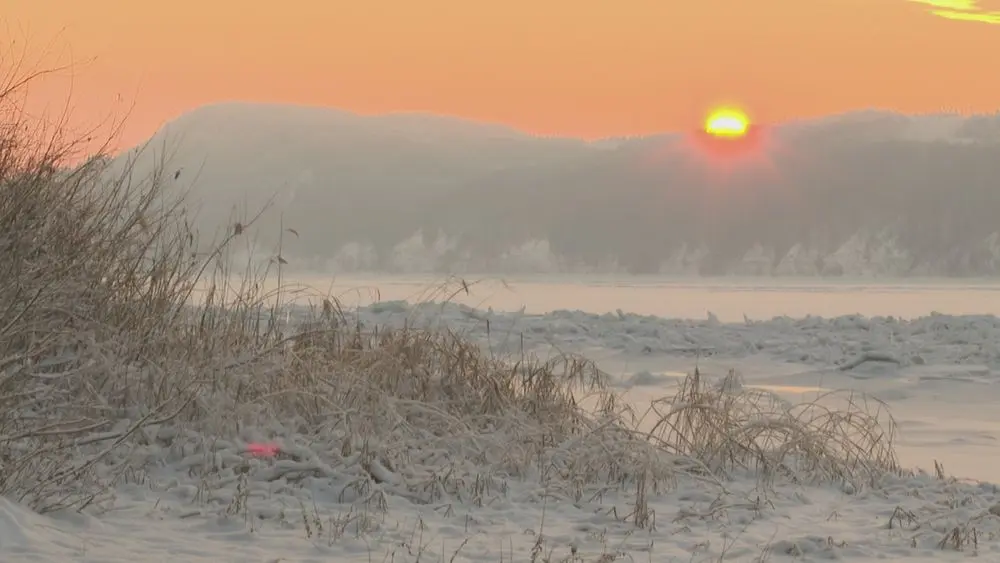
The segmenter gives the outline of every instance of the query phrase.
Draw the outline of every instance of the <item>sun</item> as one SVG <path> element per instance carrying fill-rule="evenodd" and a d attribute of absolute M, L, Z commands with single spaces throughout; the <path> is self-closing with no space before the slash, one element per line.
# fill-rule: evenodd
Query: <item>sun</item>
<path fill-rule="evenodd" d="M 750 126 L 749 117 L 742 111 L 735 108 L 728 107 L 715 109 L 710 113 L 705 122 L 705 132 L 712 136 L 724 138 L 737 138 L 745 136 Z"/>
<path fill-rule="evenodd" d="M 771 134 L 770 127 L 766 124 L 752 122 L 747 112 L 735 103 L 717 103 L 710 106 L 700 127 L 692 130 L 679 145 L 690 159 L 715 171 L 723 171 L 728 174 L 773 168 L 770 158 L 774 151 L 779 151 L 779 142 Z"/>

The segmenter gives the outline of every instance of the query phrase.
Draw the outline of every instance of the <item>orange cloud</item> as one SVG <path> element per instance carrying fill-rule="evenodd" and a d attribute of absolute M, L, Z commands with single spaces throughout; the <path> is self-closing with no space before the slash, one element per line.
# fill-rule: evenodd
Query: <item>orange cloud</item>
<path fill-rule="evenodd" d="M 980 7 L 977 0 L 908 0 L 928 6 L 930 14 L 946 19 L 961 21 L 969 21 L 1000 25 L 1000 11 L 988 11 Z"/>

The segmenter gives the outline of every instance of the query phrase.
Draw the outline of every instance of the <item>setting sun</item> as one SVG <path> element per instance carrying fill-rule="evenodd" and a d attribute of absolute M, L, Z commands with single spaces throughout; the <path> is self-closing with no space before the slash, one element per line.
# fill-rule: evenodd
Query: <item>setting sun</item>
<path fill-rule="evenodd" d="M 705 125 L 705 132 L 713 136 L 726 138 L 741 137 L 746 135 L 749 125 L 749 119 L 745 113 L 740 110 L 733 108 L 720 108 L 713 111 L 706 120 Z"/>

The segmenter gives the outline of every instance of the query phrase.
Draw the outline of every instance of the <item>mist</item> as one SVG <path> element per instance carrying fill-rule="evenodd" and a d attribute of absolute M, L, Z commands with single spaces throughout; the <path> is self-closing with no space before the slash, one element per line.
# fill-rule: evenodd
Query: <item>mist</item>
<path fill-rule="evenodd" d="M 670 148 L 683 140 L 680 134 L 597 141 L 532 136 L 503 126 L 422 114 L 363 116 L 332 109 L 241 103 L 204 106 L 169 123 L 144 146 L 125 152 L 118 160 L 134 159 L 140 177 L 165 161 L 166 178 L 185 191 L 198 211 L 194 225 L 205 238 L 268 207 L 251 231 L 255 253 L 280 253 L 291 270 L 329 274 L 356 272 L 415 273 L 598 273 L 703 276 L 926 276 L 979 277 L 1000 275 L 1000 115 L 971 116 L 937 115 L 909 116 L 873 110 L 773 126 L 773 135 L 783 149 L 767 153 L 767 166 L 732 170 L 723 176 Z"/>

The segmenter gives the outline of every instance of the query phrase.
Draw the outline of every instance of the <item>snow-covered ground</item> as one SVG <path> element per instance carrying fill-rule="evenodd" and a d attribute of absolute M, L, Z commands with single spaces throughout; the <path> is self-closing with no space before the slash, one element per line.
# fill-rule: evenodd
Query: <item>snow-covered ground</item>
<path fill-rule="evenodd" d="M 446 326 L 487 343 L 497 354 L 527 352 L 543 355 L 554 349 L 583 355 L 599 363 L 638 404 L 663 394 L 664 388 L 696 367 L 721 377 L 731 369 L 739 371 L 747 383 L 796 398 L 815 396 L 820 389 L 851 389 L 870 394 L 889 404 L 902 432 L 901 454 L 904 465 L 932 468 L 935 459 L 944 463 L 950 474 L 1000 482 L 1000 419 L 1000 391 L 1000 318 L 993 316 L 959 316 L 935 315 L 909 320 L 849 316 L 827 319 L 817 317 L 724 323 L 712 318 L 701 321 L 668 319 L 622 313 L 599 315 L 578 311 L 558 311 L 545 315 L 488 312 L 460 306 L 423 305 L 412 307 L 399 301 L 371 306 L 361 315 L 362 323 L 402 326 L 402 322 Z"/>
<path fill-rule="evenodd" d="M 620 313 L 603 315 L 564 311 L 543 315 L 487 312 L 459 306 L 411 305 L 391 301 L 360 312 L 360 321 L 369 325 L 435 324 L 465 333 L 496 352 L 549 354 L 554 349 L 586 355 L 612 376 L 613 384 L 640 409 L 694 368 L 718 377 L 735 368 L 747 385 L 772 391 L 792 402 L 813 397 L 825 389 L 852 389 L 872 394 L 888 404 L 899 426 L 898 452 L 903 466 L 925 469 L 912 475 L 886 476 L 873 486 L 810 485 L 781 480 L 767 489 L 753 475 L 736 475 L 722 483 L 687 475 L 645 499 L 653 521 L 642 529 L 633 525 L 636 497 L 626 491 L 580 494 L 544 486 L 542 479 L 514 481 L 483 475 L 474 495 L 430 493 L 433 502 L 420 502 L 395 487 L 390 474 L 382 483 L 351 483 L 356 456 L 340 454 L 343 444 L 285 440 L 277 456 L 255 457 L 247 445 L 288 428 L 243 430 L 239 440 L 208 442 L 196 435 L 176 434 L 169 447 L 158 445 L 157 435 L 129 454 L 149 459 L 148 470 L 118 476 L 115 494 L 82 514 L 37 515 L 9 500 L 0 499 L 0 561 L 317 561 L 450 561 L 529 562 L 537 544 L 537 561 L 756 561 L 873 560 L 952 561 L 977 553 L 986 561 L 1000 561 L 1000 491 L 992 483 L 1000 483 L 1000 318 L 932 316 L 909 320 L 861 317 L 778 319 L 735 323 L 665 319 Z M 960 480 L 935 477 L 934 461 Z"/>

